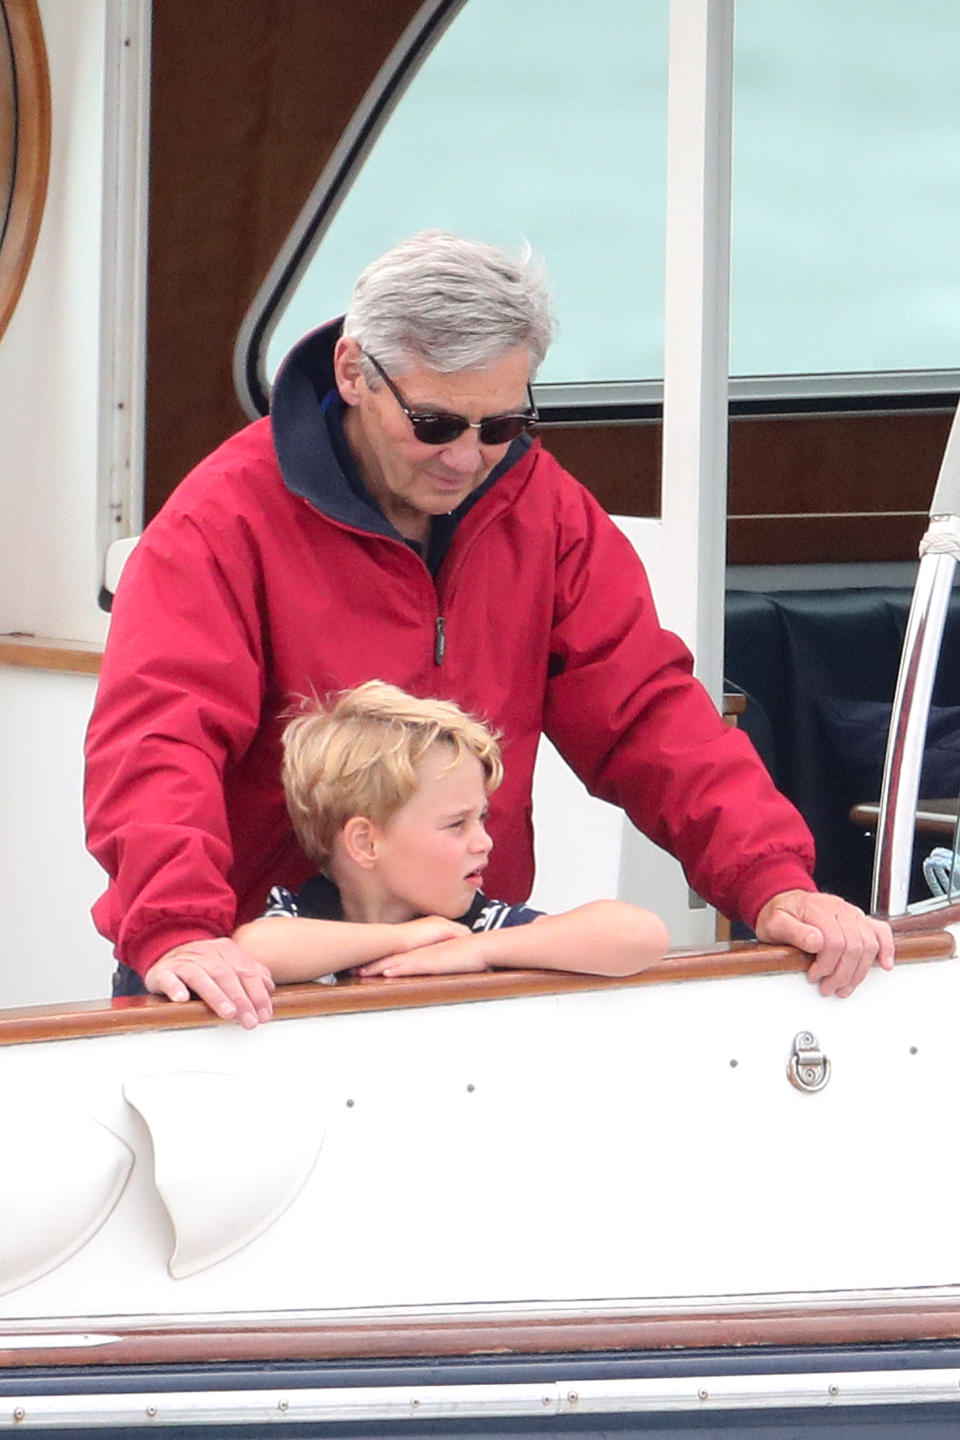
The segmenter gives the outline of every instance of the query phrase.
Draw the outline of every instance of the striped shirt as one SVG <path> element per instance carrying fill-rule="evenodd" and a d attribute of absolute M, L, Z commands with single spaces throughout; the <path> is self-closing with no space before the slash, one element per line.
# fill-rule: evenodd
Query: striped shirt
<path fill-rule="evenodd" d="M 308 880 L 295 895 L 280 885 L 270 890 L 265 916 L 297 917 L 340 921 L 344 919 L 340 894 L 335 884 L 327 876 L 315 875 Z M 489 898 L 478 892 L 465 915 L 459 917 L 459 922 L 475 932 L 480 932 L 528 924 L 544 913 L 525 905 L 510 905 L 502 901 Z"/>

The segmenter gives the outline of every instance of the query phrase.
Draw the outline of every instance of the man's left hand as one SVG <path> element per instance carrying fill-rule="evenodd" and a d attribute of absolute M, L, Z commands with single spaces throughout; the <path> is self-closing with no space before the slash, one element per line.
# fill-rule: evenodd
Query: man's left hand
<path fill-rule="evenodd" d="M 859 984 L 876 961 L 887 971 L 894 967 L 894 946 L 892 932 L 886 922 L 869 917 L 859 908 L 835 895 L 792 889 L 772 897 L 759 912 L 755 927 L 757 938 L 768 943 L 788 944 L 816 956 L 807 973 L 808 981 L 819 984 L 821 995 L 847 998 Z"/>

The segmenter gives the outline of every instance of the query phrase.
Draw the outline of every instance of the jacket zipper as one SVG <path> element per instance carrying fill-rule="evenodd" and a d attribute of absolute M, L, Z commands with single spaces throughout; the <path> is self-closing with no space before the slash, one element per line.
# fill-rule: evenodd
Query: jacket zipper
<path fill-rule="evenodd" d="M 438 666 L 442 665 L 445 657 L 446 650 L 445 617 L 441 615 L 436 617 L 435 626 L 434 663 Z"/>

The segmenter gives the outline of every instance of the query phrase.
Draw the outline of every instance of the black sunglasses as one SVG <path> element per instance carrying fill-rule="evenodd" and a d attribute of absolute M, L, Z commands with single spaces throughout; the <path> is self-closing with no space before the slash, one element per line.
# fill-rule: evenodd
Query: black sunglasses
<path fill-rule="evenodd" d="M 539 418 L 529 385 L 527 391 L 530 404 L 528 411 L 485 417 L 478 422 L 471 422 L 462 415 L 446 412 L 415 412 L 408 406 L 398 388 L 374 356 L 367 351 L 363 351 L 390 390 L 410 422 L 416 439 L 430 445 L 444 445 L 452 442 L 469 428 L 477 429 L 480 443 L 486 445 L 501 445 L 509 443 L 536 424 Z"/>

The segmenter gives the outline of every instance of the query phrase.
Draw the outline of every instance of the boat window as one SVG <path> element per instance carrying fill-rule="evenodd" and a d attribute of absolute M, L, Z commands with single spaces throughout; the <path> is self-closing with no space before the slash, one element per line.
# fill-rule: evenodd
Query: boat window
<path fill-rule="evenodd" d="M 327 219 L 318 247 L 291 290 L 277 299 L 276 322 L 266 353 L 266 372 L 271 378 L 288 347 L 318 320 L 345 309 L 357 271 L 397 240 L 420 229 L 441 227 L 516 249 L 526 238 L 547 261 L 559 309 L 559 332 L 540 379 L 651 377 L 661 374 L 665 198 L 667 0 L 613 0 L 594 8 L 548 0 L 468 0 L 418 70 L 336 212 Z"/>
<path fill-rule="evenodd" d="M 955 78 L 960 12 L 949 0 L 867 0 L 855 6 L 838 6 L 827 0 L 802 0 L 789 6 L 772 6 L 761 0 L 738 0 L 735 63 L 735 124 L 732 257 L 732 373 L 740 375 L 927 371 L 926 383 L 937 384 L 935 372 L 957 369 L 960 320 L 955 212 L 960 185 L 960 95 Z"/>
<path fill-rule="evenodd" d="M 246 329 L 255 351 L 243 363 L 265 390 L 285 350 L 301 333 L 345 307 L 352 281 L 362 264 L 408 233 L 437 225 L 512 246 L 526 236 L 548 263 L 560 305 L 560 333 L 539 377 L 546 383 L 627 382 L 637 402 L 657 396 L 662 355 L 667 49 L 667 0 L 609 0 L 600 8 L 569 0 L 470 0 L 460 6 L 425 5 L 421 13 L 456 12 L 418 69 L 403 57 L 414 77 L 384 123 L 389 97 L 360 143 L 343 150 L 291 243 L 285 262 Z M 830 0 L 797 0 L 789 6 L 738 0 L 735 52 L 731 353 L 735 398 L 761 408 L 811 397 L 828 406 L 848 395 L 937 399 L 958 390 L 960 295 L 956 282 L 956 208 L 960 182 L 960 90 L 951 71 L 960 42 L 960 9 L 950 0 L 871 0 L 840 8 Z"/>

